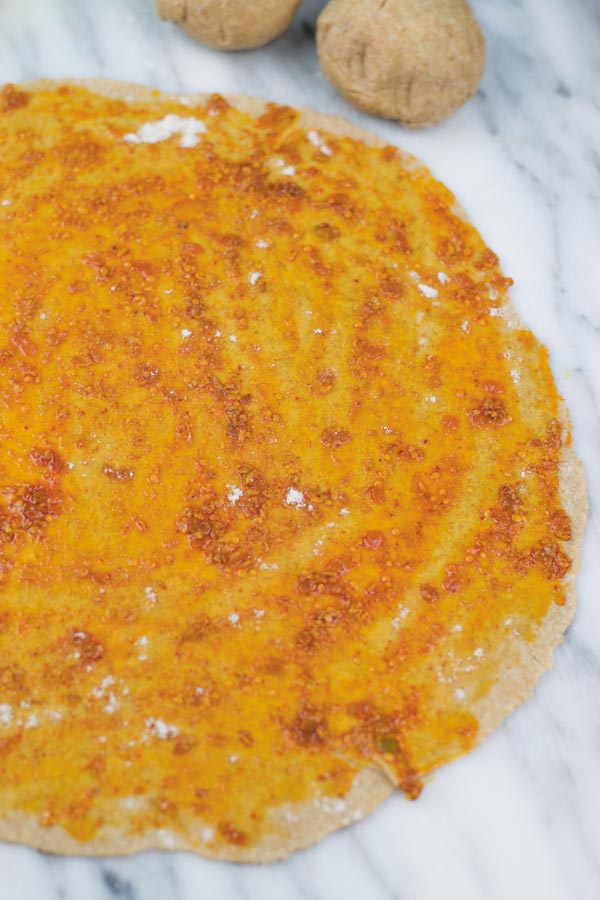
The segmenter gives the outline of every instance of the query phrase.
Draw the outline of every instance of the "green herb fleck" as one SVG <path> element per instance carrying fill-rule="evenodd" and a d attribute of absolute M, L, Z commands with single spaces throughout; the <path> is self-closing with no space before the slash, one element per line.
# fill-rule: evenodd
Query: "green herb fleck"
<path fill-rule="evenodd" d="M 386 736 L 381 738 L 379 742 L 379 746 L 382 752 L 392 754 L 398 753 L 399 749 L 398 743 L 396 739 L 390 736 Z"/>

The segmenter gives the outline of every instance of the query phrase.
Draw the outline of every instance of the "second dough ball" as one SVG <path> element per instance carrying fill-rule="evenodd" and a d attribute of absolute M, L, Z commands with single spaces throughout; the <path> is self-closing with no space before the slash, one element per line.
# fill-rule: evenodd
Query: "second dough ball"
<path fill-rule="evenodd" d="M 463 104 L 476 90 L 485 65 L 485 45 L 480 29 L 466 0 L 330 0 L 318 21 L 317 39 L 320 62 L 326 76 L 347 100 L 366 112 L 393 119 L 412 127 L 423 127 L 441 121 Z"/>
<path fill-rule="evenodd" d="M 218 49 L 229 50 L 239 50 L 259 47 L 273 40 L 285 31 L 292 21 L 300 0 L 257 0 L 257 2 L 248 2 L 244 0 L 156 0 L 157 9 L 161 18 L 173 21 L 181 26 L 190 36 L 207 45 Z"/>

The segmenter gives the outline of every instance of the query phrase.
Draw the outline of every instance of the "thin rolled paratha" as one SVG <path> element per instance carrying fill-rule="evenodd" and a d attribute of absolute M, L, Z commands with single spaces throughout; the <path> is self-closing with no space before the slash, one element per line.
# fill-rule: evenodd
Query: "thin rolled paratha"
<path fill-rule="evenodd" d="M 413 160 L 342 120 L 240 98 L 168 96 L 127 84 L 40 82 L 3 88 L 0 103 L 0 574 L 0 837 L 62 853 L 126 853 L 149 847 L 184 847 L 215 858 L 262 861 L 282 857 L 367 814 L 396 786 L 415 799 L 428 772 L 474 747 L 532 690 L 575 610 L 574 582 L 586 512 L 584 481 L 544 349 L 519 320 L 506 295 L 509 281 L 446 189 Z"/>

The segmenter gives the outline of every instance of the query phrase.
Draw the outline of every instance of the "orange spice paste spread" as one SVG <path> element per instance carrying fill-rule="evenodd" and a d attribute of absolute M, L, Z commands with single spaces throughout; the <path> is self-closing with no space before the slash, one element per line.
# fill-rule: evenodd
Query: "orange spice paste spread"
<path fill-rule="evenodd" d="M 558 497 L 558 468 L 565 435 L 545 350 L 503 308 L 508 281 L 474 229 L 454 213 L 452 194 L 396 151 L 301 127 L 296 111 L 270 105 L 255 119 L 215 96 L 202 105 L 159 98 L 131 104 L 73 87 L 30 91 L 7 85 L 0 99 L 0 816 L 15 809 L 86 842 L 107 826 L 132 834 L 160 828 L 186 834 L 200 821 L 206 846 L 251 845 L 261 839 L 269 811 L 287 803 L 344 797 L 361 767 L 381 767 L 411 798 L 419 794 L 422 776 L 476 743 L 479 723 L 473 711 L 497 680 L 513 632 L 531 641 L 552 604 L 562 602 L 570 524 Z"/>

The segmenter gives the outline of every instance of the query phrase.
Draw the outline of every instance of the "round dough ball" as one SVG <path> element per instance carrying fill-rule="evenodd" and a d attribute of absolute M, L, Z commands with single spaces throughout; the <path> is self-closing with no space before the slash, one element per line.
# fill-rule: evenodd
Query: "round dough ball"
<path fill-rule="evenodd" d="M 239 50 L 259 47 L 275 39 L 286 30 L 292 20 L 300 0 L 259 0 L 255 3 L 244 0 L 156 0 L 157 9 L 161 18 L 176 22 L 192 37 L 209 46 L 225 50 Z"/>
<path fill-rule="evenodd" d="M 458 108 L 475 92 L 485 66 L 485 46 L 483 36 L 466 0 L 331 0 L 318 19 L 317 46 L 323 72 L 346 99 L 360 109 L 383 117 L 396 119 L 410 127 L 424 127 L 443 120 Z"/>

